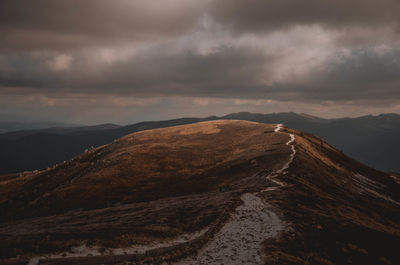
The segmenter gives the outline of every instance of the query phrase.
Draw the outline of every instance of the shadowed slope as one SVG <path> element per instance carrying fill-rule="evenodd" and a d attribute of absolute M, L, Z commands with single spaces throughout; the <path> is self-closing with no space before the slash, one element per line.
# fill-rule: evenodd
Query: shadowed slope
<path fill-rule="evenodd" d="M 15 257 L 19 254 L 22 260 L 45 254 L 41 264 L 91 264 L 100 263 L 117 264 L 133 260 L 158 264 L 164 261 L 172 262 L 184 257 L 183 262 L 216 264 L 222 260 L 227 264 L 340 264 L 397 264 L 398 256 L 394 247 L 400 244 L 399 187 L 398 176 L 391 176 L 369 168 L 349 158 L 315 136 L 278 126 L 251 122 L 221 120 L 138 132 L 122 138 L 109 145 L 93 149 L 57 167 L 32 174 L 10 175 L 0 178 L 0 209 L 3 214 L 0 225 L 1 257 Z M 95 257 L 85 256 L 89 253 L 95 253 Z"/>
<path fill-rule="evenodd" d="M 400 191 L 399 178 L 367 167 L 358 162 L 348 158 L 325 142 L 312 135 L 291 130 L 287 131 L 295 134 L 297 154 L 287 174 L 279 179 L 287 184 L 278 191 L 264 194 L 264 199 L 282 210 L 286 220 L 291 223 L 291 229 L 287 230 L 278 238 L 271 238 L 264 242 L 266 257 L 270 264 L 399 264 L 400 260 L 398 249 L 400 242 Z"/>

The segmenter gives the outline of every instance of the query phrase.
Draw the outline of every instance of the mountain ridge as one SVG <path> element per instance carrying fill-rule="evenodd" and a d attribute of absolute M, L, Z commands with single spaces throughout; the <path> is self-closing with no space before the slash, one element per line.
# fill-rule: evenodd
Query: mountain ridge
<path fill-rule="evenodd" d="M 60 133 L 52 133 L 59 136 L 46 140 L 40 137 L 36 140 L 31 137 L 28 147 L 22 138 L 11 137 L 19 133 L 7 134 L 0 134 L 0 174 L 29 170 L 42 169 L 71 158 L 89 148 L 109 143 L 118 138 L 133 132 L 144 130 L 218 119 L 237 119 L 268 123 L 283 123 L 290 127 L 318 135 L 348 155 L 370 166 L 387 171 L 400 172 L 400 164 L 398 150 L 400 150 L 400 141 L 396 138 L 400 131 L 400 115 L 394 114 L 383 114 L 375 116 L 369 115 L 356 118 L 330 119 L 316 118 L 293 113 L 281 113 L 267 114 L 240 112 L 219 117 L 211 116 L 204 118 L 185 118 L 162 121 L 154 121 L 142 122 L 130 125 L 106 129 L 76 131 L 72 133 L 70 129 Z M 37 133 L 42 131 L 31 131 Z"/>
<path fill-rule="evenodd" d="M 0 209 L 5 215 L 0 222 L 0 257 L 6 258 L 8 264 L 28 259 L 34 264 L 121 264 L 134 260 L 138 263 L 209 264 L 220 262 L 235 264 L 373 264 L 396 264 L 399 259 L 396 247 L 400 241 L 399 190 L 399 178 L 370 168 L 348 157 L 318 137 L 280 125 L 228 120 L 204 122 L 138 132 L 125 136 L 110 144 L 89 150 L 72 160 L 47 170 L 23 174 L 0 182 Z M 19 259 L 13 259 L 18 253 Z"/>

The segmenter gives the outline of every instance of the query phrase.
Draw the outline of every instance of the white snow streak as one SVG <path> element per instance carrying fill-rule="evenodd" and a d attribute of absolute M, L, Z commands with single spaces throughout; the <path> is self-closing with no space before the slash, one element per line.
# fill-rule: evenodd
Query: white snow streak
<path fill-rule="evenodd" d="M 66 252 L 57 254 L 50 254 L 39 256 L 32 257 L 29 261 L 28 265 L 38 265 L 40 260 L 44 260 L 62 258 L 67 258 L 92 256 L 111 255 L 136 254 L 145 254 L 147 251 L 160 248 L 172 246 L 191 241 L 201 236 L 207 232 L 209 228 L 207 228 L 188 234 L 184 234 L 176 238 L 169 241 L 155 244 L 143 245 L 134 245 L 130 247 L 122 248 L 104 248 L 100 246 L 89 246 L 83 245 L 72 247 L 70 252 Z"/>
<path fill-rule="evenodd" d="M 388 196 L 380 193 L 381 192 L 375 191 L 377 190 L 381 190 L 384 186 L 381 184 L 362 175 L 357 173 L 353 173 L 353 178 L 356 182 L 360 194 L 368 194 L 375 197 L 380 198 L 400 206 L 400 203 L 394 200 Z"/>

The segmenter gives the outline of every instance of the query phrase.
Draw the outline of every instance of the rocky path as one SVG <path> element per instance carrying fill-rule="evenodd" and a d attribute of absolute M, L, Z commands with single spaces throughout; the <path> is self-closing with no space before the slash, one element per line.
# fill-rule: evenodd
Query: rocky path
<path fill-rule="evenodd" d="M 283 125 L 284 124 L 277 124 L 276 129 L 275 127 L 274 132 L 278 132 L 282 129 Z"/>
<path fill-rule="evenodd" d="M 290 165 L 293 161 L 296 154 L 296 150 L 294 145 L 293 144 L 295 140 L 295 138 L 294 134 L 289 134 L 290 138 L 290 139 L 286 144 L 286 145 L 291 147 L 291 153 L 288 162 L 284 164 L 282 168 L 273 172 L 266 177 L 266 179 L 278 185 L 279 186 L 273 187 L 269 187 L 263 190 L 262 191 L 262 192 L 266 192 L 275 190 L 286 185 L 286 184 L 280 181 L 276 180 L 276 176 L 277 177 L 281 175 L 284 175 L 288 172 L 286 171 L 290 166 Z M 279 132 L 281 127 L 281 126 L 278 125 L 274 132 Z"/>
<path fill-rule="evenodd" d="M 219 232 L 214 237 L 214 239 L 207 243 L 203 248 L 198 251 L 197 255 L 184 259 L 174 264 L 182 265 L 229 264 L 233 265 L 240 264 L 262 264 L 261 247 L 262 242 L 267 238 L 276 236 L 280 230 L 284 229 L 284 223 L 279 219 L 275 213 L 268 209 L 269 205 L 256 195 L 259 193 L 246 193 L 241 196 L 243 204 L 237 207 L 231 218 Z M 292 163 L 296 153 L 294 145 L 295 136 L 289 133 L 290 139 L 285 145 L 291 146 L 291 153 L 288 162 L 284 164 L 282 168 L 269 174 L 266 178 L 279 186 L 275 187 L 269 187 L 261 192 L 273 191 L 286 185 L 275 178 L 282 174 L 286 174 L 286 171 Z M 278 124 L 273 132 L 279 133 L 283 124 Z"/>
<path fill-rule="evenodd" d="M 190 264 L 239 264 L 261 264 L 260 245 L 266 238 L 275 236 L 284 226 L 280 219 L 271 211 L 267 209 L 263 200 L 254 194 L 246 193 L 241 196 L 243 203 L 241 206 L 237 207 L 229 222 L 215 235 L 214 239 L 199 251 L 197 256 L 184 259 L 175 264 Z"/>
<path fill-rule="evenodd" d="M 233 265 L 238 264 L 262 264 L 261 253 L 261 244 L 267 238 L 276 236 L 285 226 L 275 213 L 268 209 L 271 207 L 259 197 L 257 193 L 246 193 L 241 196 L 243 204 L 237 207 L 229 220 L 220 231 L 215 234 L 213 239 L 208 242 L 204 247 L 199 250 L 196 256 L 191 256 L 174 263 L 178 265 L 195 264 L 229 264 Z M 149 250 L 168 246 L 172 246 L 193 240 L 204 234 L 207 229 L 188 235 L 183 236 L 171 241 L 155 245 L 143 246 L 133 246 L 129 248 L 108 248 L 104 250 L 108 253 L 99 252 L 97 247 L 78 246 L 73 252 L 68 254 L 67 257 L 83 257 L 89 255 L 95 256 L 104 254 L 113 255 L 140 253 L 144 253 Z M 286 172 L 295 157 L 296 152 L 294 144 L 295 138 L 294 134 L 289 134 L 290 138 L 286 145 L 291 147 L 292 151 L 288 160 L 280 169 L 273 172 L 265 178 L 278 185 L 274 187 L 270 187 L 260 192 L 266 192 L 278 189 L 286 185 L 286 184 L 275 179 Z M 37 265 L 41 259 L 52 259 L 62 257 L 60 253 L 34 257 L 29 261 L 29 265 Z M 284 125 L 279 123 L 274 130 L 275 133 L 279 133 Z"/>

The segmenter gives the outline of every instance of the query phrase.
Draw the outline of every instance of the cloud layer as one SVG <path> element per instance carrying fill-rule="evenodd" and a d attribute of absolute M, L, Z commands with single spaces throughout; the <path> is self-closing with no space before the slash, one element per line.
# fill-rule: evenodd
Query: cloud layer
<path fill-rule="evenodd" d="M 4 36 L 0 42 L 0 97 L 14 100 L 5 112 L 13 113 L 17 105 L 29 98 L 53 99 L 51 106 L 56 110 L 61 109 L 62 101 L 69 101 L 82 111 L 90 111 L 73 99 L 92 99 L 105 105 L 105 99 L 128 98 L 133 102 L 144 100 L 149 109 L 155 107 L 159 98 L 167 97 L 179 104 L 178 98 L 187 98 L 196 102 L 215 100 L 213 104 L 218 107 L 218 100 L 222 100 L 220 112 L 228 109 L 222 105 L 239 100 L 246 102 L 263 102 L 265 111 L 271 111 L 271 102 L 297 104 L 298 111 L 307 110 L 307 106 L 325 105 L 348 106 L 352 104 L 358 110 L 348 115 L 370 111 L 371 106 L 396 111 L 400 95 L 400 2 L 395 0 L 318 1 L 314 0 L 273 0 L 267 1 L 245 0 L 232 1 L 222 0 L 156 0 L 152 1 L 104 0 L 89 0 L 81 1 L 55 0 L 19 1 L 5 0 L 0 2 L 0 34 Z M 169 108 L 169 104 L 161 104 L 156 108 Z M 243 105 L 231 103 L 238 111 Z M 37 103 L 48 107 L 44 100 Z M 340 115 L 338 110 L 330 116 Z"/>

